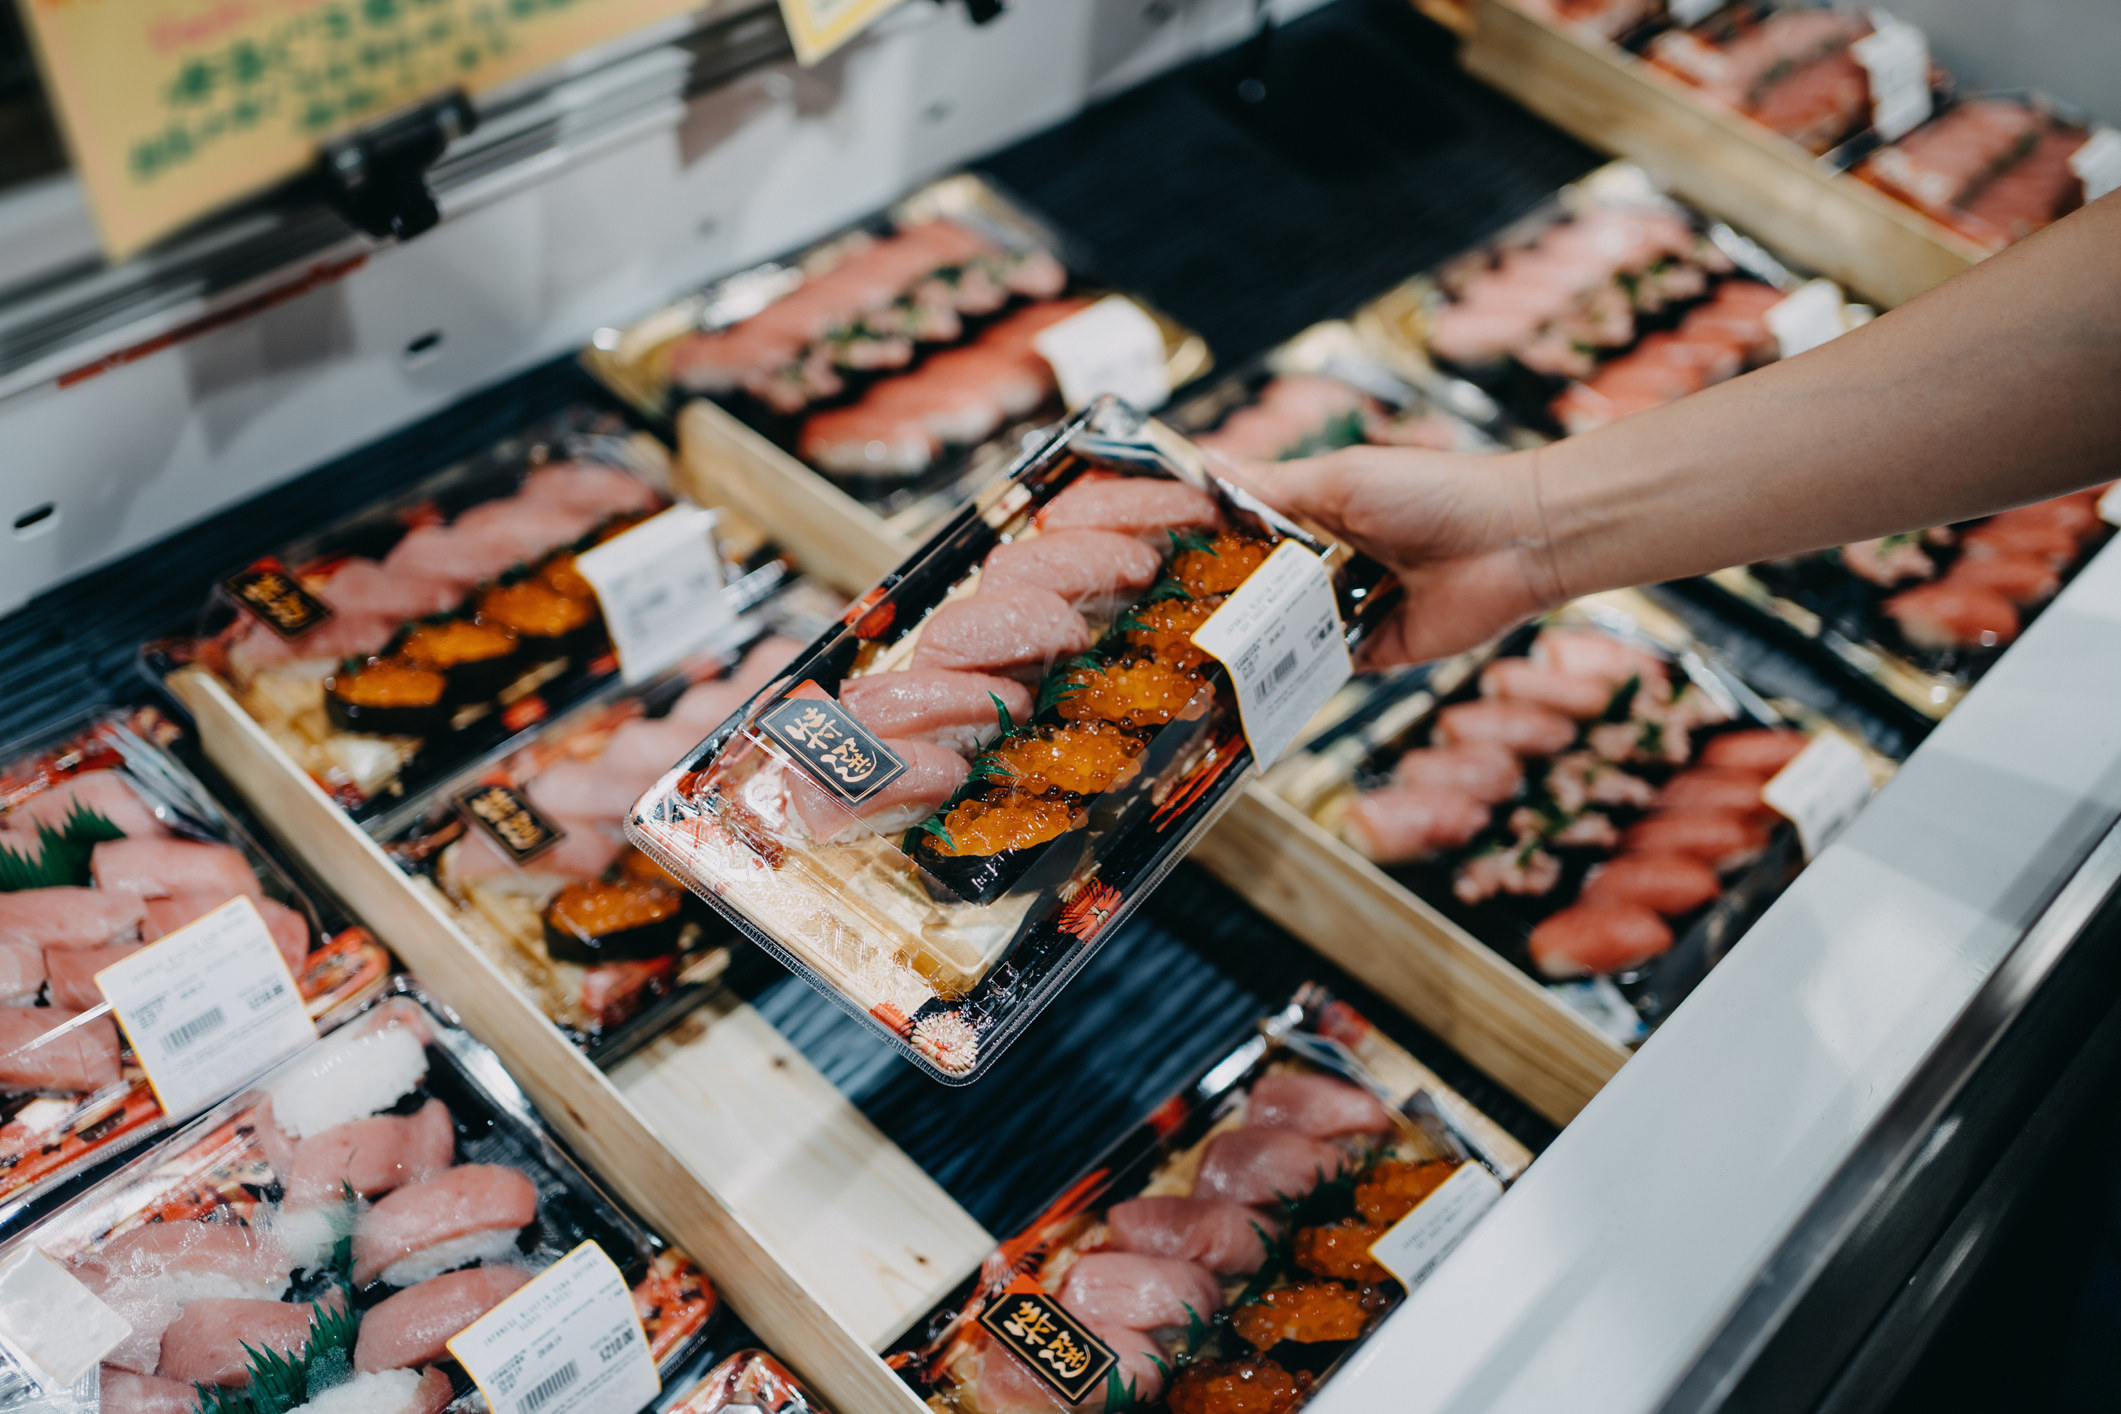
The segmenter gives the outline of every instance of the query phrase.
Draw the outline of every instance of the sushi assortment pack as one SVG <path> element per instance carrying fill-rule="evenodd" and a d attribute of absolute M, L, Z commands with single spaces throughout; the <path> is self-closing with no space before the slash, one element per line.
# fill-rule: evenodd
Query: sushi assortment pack
<path fill-rule="evenodd" d="M 1844 663 L 1883 685 L 1927 715 L 1940 718 L 2113 533 L 2102 513 L 2103 486 L 1959 525 L 1943 526 L 1720 572 L 1711 582 L 1743 603 L 1794 626 Z"/>
<path fill-rule="evenodd" d="M 1240 1409 L 1289 1410 L 1309 1396 L 1470 1228 L 1531 1157 L 1345 1003 L 1310 984 L 1248 1040 L 1060 1189 L 1041 1216 L 1002 1244 L 887 1360 L 935 1411 L 1135 1409 L 1191 1414 Z"/>
<path fill-rule="evenodd" d="M 2100 130 L 2037 96 L 1986 94 L 1965 96 L 1907 135 L 1866 155 L 1852 170 L 1858 178 L 1931 217 L 1984 250 L 2001 250 L 2111 189 L 2113 178 L 2098 171 L 2098 148 L 2091 147 Z M 2098 140 L 2110 150 L 2115 140 L 2110 136 Z"/>
<path fill-rule="evenodd" d="M 1073 420 L 793 661 L 782 681 L 680 762 L 635 808 L 627 833 L 641 849 L 940 1080 L 973 1080 L 1175 863 L 1248 775 L 1270 692 L 1327 674 L 1297 672 L 1302 654 L 1343 656 L 1393 597 L 1383 568 L 1343 546 L 1327 545 L 1203 472 L 1197 448 L 1110 398 Z M 1315 582 L 1317 624 L 1276 612 L 1274 659 L 1239 658 L 1259 694 L 1242 713 L 1230 672 L 1192 637 L 1272 560 L 1271 584 Z"/>
<path fill-rule="evenodd" d="M 777 1357 L 763 1349 L 741 1350 L 723 1361 L 668 1410 L 665 1414 L 720 1414 L 735 1410 L 756 1410 L 763 1414 L 832 1414 L 829 1407 L 817 1399 Z"/>
<path fill-rule="evenodd" d="M 386 850 L 410 873 L 441 891 L 461 931 L 600 1064 L 612 1064 L 700 1001 L 727 964 L 728 926 L 659 866 L 623 841 L 623 819 L 636 798 L 774 677 L 840 611 L 842 601 L 813 585 L 783 596 L 757 617 L 751 642 L 696 655 L 648 683 L 552 720 L 505 758 L 448 783 L 409 828 L 385 841 Z"/>
<path fill-rule="evenodd" d="M 0 961 L 5 992 L 0 1022 L 0 1232 L 17 1228 L 60 1197 L 67 1183 L 166 1128 L 169 1119 L 113 1017 L 97 973 L 238 897 L 247 897 L 266 925 L 311 1017 L 327 1026 L 385 984 L 391 961 L 371 936 L 305 893 L 224 815 L 205 788 L 164 749 L 176 731 L 154 708 L 97 716 L 0 755 Z"/>
<path fill-rule="evenodd" d="M 1890 772 L 1892 762 L 1830 716 L 1798 703 L 1765 700 L 1644 595 L 1630 592 L 1581 601 L 1476 653 L 1439 665 L 1405 692 L 1315 738 L 1268 776 L 1268 785 L 1463 931 L 1547 983 L 1619 1043 L 1637 1041 L 1680 1002 Z"/>
<path fill-rule="evenodd" d="M 643 409 L 667 416 L 679 399 L 704 398 L 725 417 L 716 438 L 717 474 L 755 515 L 763 504 L 740 491 L 763 491 L 766 506 L 778 481 L 823 477 L 867 511 L 862 522 L 916 542 L 1016 459 L 1023 433 L 1063 414 L 1061 377 L 1048 357 L 1053 326 L 1081 315 L 1106 294 L 1068 263 L 1054 237 L 975 176 L 958 174 L 909 195 L 886 213 L 784 259 L 730 276 L 631 329 L 600 332 L 585 359 L 592 370 Z M 1115 327 L 1166 394 L 1207 370 L 1210 356 L 1201 340 L 1131 300 Z M 798 545 L 797 527 L 767 523 L 767 529 Z"/>
<path fill-rule="evenodd" d="M 617 537 L 672 505 L 667 454 L 614 415 L 584 406 L 570 410 L 225 578 L 195 638 L 150 645 L 149 666 L 164 676 L 191 664 L 213 673 L 282 749 L 357 821 L 373 826 L 463 768 L 500 750 L 528 728 L 602 690 L 619 672 L 596 589 L 577 566 L 577 555 Z"/>
<path fill-rule="evenodd" d="M 589 1366 L 556 1379 L 551 1394 L 623 1361 L 635 1364 L 649 1389 L 705 1352 L 718 1297 L 698 1268 L 614 1204 L 559 1148 L 490 1055 L 402 982 L 339 1030 L 127 1164 L 0 1251 L 1 1264 L 36 1250 L 119 1318 L 93 1349 L 67 1351 L 93 1371 L 49 1407 L 112 1411 L 416 1410 L 481 1409 L 506 1388 L 516 1409 L 557 1363 L 532 1337 Z M 596 1269 L 620 1311 L 611 1326 L 593 1325 L 582 1350 L 538 1324 L 541 1305 L 597 1313 L 574 1269 Z M 527 1291 L 506 1313 L 524 1331 L 509 1348 L 520 1369 L 494 1376 L 485 1315 Z M 615 1398 L 599 1408 L 644 1408 L 650 1398 Z M 48 1366 L 17 1364 L 33 1380 Z"/>

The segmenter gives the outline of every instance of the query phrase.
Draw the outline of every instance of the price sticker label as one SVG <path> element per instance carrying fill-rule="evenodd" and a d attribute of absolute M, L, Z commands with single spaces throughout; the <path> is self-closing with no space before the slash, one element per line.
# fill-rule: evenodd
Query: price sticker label
<path fill-rule="evenodd" d="M 240 896 L 95 975 L 166 1115 L 178 1121 L 211 1106 L 318 1038 L 294 978 L 257 908 L 248 897 Z"/>
<path fill-rule="evenodd" d="M 2068 158 L 2070 168 L 2083 185 L 2085 202 L 2093 201 L 2121 187 L 2121 131 L 2102 125 L 2093 128 L 2086 142 Z"/>
<path fill-rule="evenodd" d="M 2121 526 L 2121 482 L 2117 482 L 2102 493 L 2096 505 L 2097 512 L 2102 520 L 2109 525 Z"/>
<path fill-rule="evenodd" d="M 1869 799 L 1873 788 L 1868 763 L 1859 748 L 1835 732 L 1820 732 L 1806 748 L 1765 785 L 1762 796 L 1766 804 L 1794 822 L 1807 859 L 1817 855 L 1858 814 Z"/>
<path fill-rule="evenodd" d="M 73 1275 L 39 1248 L 25 1247 L 0 1266 L 0 1345 L 30 1374 L 49 1390 L 73 1385 L 131 1334 L 130 1324 Z"/>
<path fill-rule="evenodd" d="M 631 685 L 652 678 L 726 629 L 735 617 L 723 594 L 722 564 L 713 539 L 714 513 L 695 506 L 679 504 L 577 557 L 576 567 L 595 589 L 624 680 Z"/>
<path fill-rule="evenodd" d="M 1411 1291 L 1443 1261 L 1479 1219 L 1504 1194 L 1501 1182 L 1481 1164 L 1469 1160 L 1370 1247 L 1370 1255 Z"/>
<path fill-rule="evenodd" d="M 1284 754 L 1303 728 L 1352 675 L 1352 665 L 1330 578 L 1321 559 L 1295 540 L 1285 540 L 1192 636 L 1192 643 L 1227 666 L 1235 686 L 1243 728 L 1259 770 L 1265 770 Z"/>
<path fill-rule="evenodd" d="M 1037 334 L 1033 347 L 1053 367 L 1065 404 L 1072 410 L 1081 408 L 1102 394 L 1112 393 L 1142 411 L 1155 409 L 1168 399 L 1170 392 L 1163 335 L 1156 323 L 1139 306 L 1122 296 L 1112 295 Z"/>
<path fill-rule="evenodd" d="M 660 1393 L 661 1384 L 644 1330 L 621 1272 L 595 1241 L 586 1241 L 446 1343 L 497 1414 L 570 1414 L 574 1411 L 634 1410 L 644 1407 Z"/>
<path fill-rule="evenodd" d="M 1871 87 L 1873 126 L 1885 142 L 1896 141 L 1932 116 L 1930 57 L 1926 36 L 1919 28 L 1877 10 L 1872 11 L 1873 33 L 1853 43 L 1851 53 L 1867 72 Z"/>
<path fill-rule="evenodd" d="M 1830 341 L 1848 330 L 1845 299 L 1842 290 L 1831 280 L 1815 279 L 1805 283 L 1766 312 L 1765 321 L 1777 340 L 1780 358 L 1789 358 Z"/>

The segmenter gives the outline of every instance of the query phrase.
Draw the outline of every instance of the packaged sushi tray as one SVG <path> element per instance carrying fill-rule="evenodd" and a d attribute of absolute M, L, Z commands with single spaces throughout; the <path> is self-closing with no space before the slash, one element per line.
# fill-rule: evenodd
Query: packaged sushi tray
<path fill-rule="evenodd" d="M 1440 1262 L 1526 1165 L 1531 1156 L 1344 1003 L 1311 984 L 1246 1042 L 1073 1178 L 1029 1227 L 1004 1241 L 973 1276 L 886 1358 L 935 1411 L 1138 1409 L 1184 1414 L 1293 1408 L 1305 1400 Z"/>
<path fill-rule="evenodd" d="M 757 1410 L 764 1414 L 831 1414 L 830 1408 L 811 1394 L 798 1377 L 774 1355 L 760 1348 L 741 1350 L 724 1360 L 677 1402 L 669 1407 L 667 1414 L 720 1414 L 736 1410 Z"/>
<path fill-rule="evenodd" d="M 634 800 L 768 682 L 841 612 L 844 602 L 806 580 L 768 603 L 748 643 L 695 655 L 652 681 L 552 720 L 506 757 L 447 783 L 409 826 L 383 843 L 404 870 L 439 890 L 460 930 L 601 1066 L 614 1063 L 703 999 L 728 962 L 729 926 L 650 859 L 624 842 L 623 820 Z"/>
<path fill-rule="evenodd" d="M 964 173 L 927 186 L 872 219 L 793 254 L 725 278 L 630 329 L 600 331 L 584 358 L 593 372 L 645 410 L 670 416 L 683 398 L 704 398 L 722 417 L 687 419 L 685 438 L 706 437 L 701 453 L 735 505 L 796 549 L 807 552 L 805 511 L 916 542 L 1016 459 L 1024 432 L 1062 415 L 1062 384 L 1040 346 L 1053 347 L 1049 331 L 1107 297 L 1051 234 L 978 178 Z M 1134 300 L 1102 312 L 1166 394 L 1205 372 L 1211 359 L 1203 341 Z M 821 476 L 845 496 L 819 496 Z"/>
<path fill-rule="evenodd" d="M 1961 524 L 1937 527 L 1719 572 L 1707 582 L 1753 611 L 1794 627 L 1842 662 L 1934 719 L 1944 715 L 2060 589 L 2109 540 L 2113 529 L 2102 513 L 2103 486 Z"/>
<path fill-rule="evenodd" d="M 1399 299 L 1403 332 L 1442 368 L 1489 392 L 1512 422 L 1548 436 L 1583 432 L 1666 403 L 1780 357 L 1779 309 L 1804 283 L 1756 242 L 1665 197 L 1640 168 L 1616 162 L 1594 172 L 1491 241 L 1406 286 Z M 1825 298 L 1828 338 L 1869 313 L 1849 306 L 1830 284 L 1805 300 Z"/>
<path fill-rule="evenodd" d="M 1986 250 L 2000 250 L 2110 190 L 2121 174 L 2116 165 L 2121 139 L 2098 135 L 2090 125 L 2039 96 L 1986 94 L 1961 98 L 1899 140 L 1873 150 L 1852 170 L 1860 179 L 1934 219 Z"/>
<path fill-rule="evenodd" d="M 1436 666 L 1417 690 L 1317 737 L 1271 772 L 1266 784 L 1451 924 L 1543 982 L 1617 1043 L 1633 1043 L 1671 1012 L 1886 777 L 1894 762 L 1864 739 L 1857 716 L 1760 695 L 1650 598 L 1633 591 L 1579 601 L 1477 652 Z"/>
<path fill-rule="evenodd" d="M 679 763 L 633 810 L 628 837 L 751 936 L 946 1083 L 973 1080 L 1206 829 L 1248 774 L 1271 696 L 1332 689 L 1347 675 L 1346 651 L 1396 596 L 1396 585 L 1376 562 L 1316 538 L 1203 471 L 1199 450 L 1110 397 L 1070 421 L 796 659 L 781 682 Z M 1255 694 L 1242 709 L 1228 669 L 1194 640 L 1225 605 L 1258 639 L 1222 641 Z"/>
<path fill-rule="evenodd" d="M 647 1408 L 662 1377 L 683 1369 L 706 1349 L 718 1296 L 694 1264 L 618 1207 L 557 1145 L 495 1059 L 402 980 L 343 1027 L 131 1162 L 10 1243 L 6 1258 L 34 1247 L 118 1317 L 123 1338 L 83 1354 L 96 1363 L 78 1408 L 112 1411 L 472 1410 L 509 1391 L 508 1408 Z M 518 1340 L 497 1374 L 487 1314 L 521 1294 L 503 1314 L 526 1333 L 565 1348 L 551 1356 Z M 591 1405 L 561 1397 L 617 1369 L 628 1378 Z M 573 1311 L 571 1334 L 539 1323 L 540 1307 Z"/>
<path fill-rule="evenodd" d="M 196 637 L 148 645 L 147 662 L 162 676 L 193 664 L 212 674 L 285 753 L 358 822 L 387 829 L 390 815 L 467 766 L 495 754 L 528 728 L 602 690 L 620 675 L 597 591 L 576 560 L 673 506 L 667 452 L 614 415 L 584 405 L 567 411 L 226 577 L 207 608 Z M 734 601 L 753 592 L 744 565 L 727 565 Z M 777 583 L 782 570 L 768 564 L 762 578 Z"/>
<path fill-rule="evenodd" d="M 248 897 L 267 926 L 312 1018 L 326 1025 L 384 986 L 392 963 L 370 934 L 303 891 L 222 812 L 207 791 L 166 749 L 176 729 L 152 708 L 94 716 L 0 753 L 0 1044 L 0 1230 L 16 1228 L 55 1199 L 68 1183 L 167 1127 L 168 1118 L 111 1015 L 95 974 L 239 896 Z"/>

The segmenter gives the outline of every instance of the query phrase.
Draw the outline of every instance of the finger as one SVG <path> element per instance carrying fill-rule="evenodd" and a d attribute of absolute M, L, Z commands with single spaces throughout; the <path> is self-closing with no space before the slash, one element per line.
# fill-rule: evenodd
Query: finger
<path fill-rule="evenodd" d="M 1284 513 L 1310 520 L 1336 536 L 1347 532 L 1342 509 L 1347 498 L 1341 471 L 1333 461 L 1335 455 L 1278 462 L 1242 460 L 1210 452 L 1208 457 L 1222 475 Z"/>

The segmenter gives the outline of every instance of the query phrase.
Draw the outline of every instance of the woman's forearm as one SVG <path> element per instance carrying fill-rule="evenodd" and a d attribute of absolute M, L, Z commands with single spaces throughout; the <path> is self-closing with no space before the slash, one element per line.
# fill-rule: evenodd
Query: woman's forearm
<path fill-rule="evenodd" d="M 1675 577 L 1992 512 L 2121 476 L 2121 193 L 2098 202 L 1909 304 L 1821 348 L 1596 432 L 1545 447 L 1529 457 L 1558 587 L 1570 594 Z"/>

